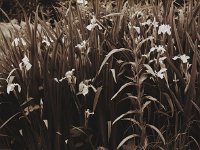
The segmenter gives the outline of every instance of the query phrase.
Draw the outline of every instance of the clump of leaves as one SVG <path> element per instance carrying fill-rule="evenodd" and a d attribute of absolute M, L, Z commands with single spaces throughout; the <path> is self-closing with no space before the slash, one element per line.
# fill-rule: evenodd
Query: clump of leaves
<path fill-rule="evenodd" d="M 25 16 L 25 20 L 19 25 L 21 29 L 11 33 L 9 38 L 2 34 L 1 51 L 1 99 L 0 107 L 11 108 L 12 112 L 5 109 L 2 112 L 0 130 L 6 142 L 2 143 L 7 149 L 18 146 L 22 149 L 104 149 L 180 149 L 199 148 L 198 136 L 194 131 L 200 128 L 198 119 L 199 111 L 199 54 L 199 5 L 199 1 L 187 2 L 184 7 L 175 5 L 173 1 L 160 1 L 148 3 L 127 1 L 96 1 L 67 1 L 54 9 L 59 13 L 53 27 L 50 23 L 45 21 L 45 17 L 38 17 L 38 12 L 43 10 L 37 9 L 33 23 Z"/>

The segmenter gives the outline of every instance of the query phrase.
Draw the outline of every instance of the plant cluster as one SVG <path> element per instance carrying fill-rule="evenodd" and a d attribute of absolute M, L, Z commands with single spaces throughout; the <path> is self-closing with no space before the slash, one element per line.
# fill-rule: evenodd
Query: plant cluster
<path fill-rule="evenodd" d="M 177 4 L 172 0 L 143 1 L 137 2 L 129 0 L 125 1 L 120 0 L 114 1 L 83 0 L 61 2 L 56 9 L 58 13 L 53 27 L 46 21 L 44 16 L 39 17 L 38 14 L 44 14 L 38 6 L 33 23 L 24 12 L 25 20 L 17 25 L 11 22 L 13 29 L 9 36 L 5 36 L 2 31 L 0 46 L 0 71 L 0 113 L 0 148 L 6 148 L 34 150 L 49 150 L 108 149 L 112 150 L 119 149 L 130 150 L 135 149 L 162 149 L 166 150 L 177 149 L 200 149 L 200 136 L 198 132 L 200 125 L 199 119 L 200 111 L 200 66 L 200 4 L 198 0 L 189 1 L 182 6 Z"/>

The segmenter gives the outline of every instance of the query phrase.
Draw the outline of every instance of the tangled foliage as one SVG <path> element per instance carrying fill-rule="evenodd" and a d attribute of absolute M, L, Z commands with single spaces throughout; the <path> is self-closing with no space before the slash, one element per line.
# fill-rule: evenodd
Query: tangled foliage
<path fill-rule="evenodd" d="M 53 6 L 55 6 L 58 1 L 59 0 L 1 0 L 0 2 L 0 6 L 3 11 L 7 14 L 10 19 L 15 19 L 19 20 L 19 21 L 24 19 L 24 14 L 23 10 L 25 11 L 28 16 L 32 16 L 32 18 L 35 14 L 34 13 L 38 5 L 42 6 L 46 12 L 51 10 L 52 8 L 53 10 Z M 3 13 L 1 11 L 0 13 L 0 21 L 7 21 L 7 19 Z"/>
<path fill-rule="evenodd" d="M 123 0 L 112 1 L 92 0 L 72 0 L 60 4 L 56 9 L 58 19 L 52 27 L 43 15 L 43 9 L 39 9 L 35 12 L 34 19 L 30 19 L 25 15 L 24 21 L 19 24 L 12 22 L 8 23 L 12 29 L 2 33 L 0 41 L 0 56 L 0 133 L 0 148 L 4 149 L 49 150 L 90 150 L 108 149 L 113 150 L 120 149 L 124 150 L 141 149 L 149 150 L 153 149 L 176 150 L 200 149 L 200 136 L 197 132 L 200 128 L 200 98 L 199 94 L 200 90 L 200 6 L 199 0 L 195 0 L 179 5 L 172 0 L 141 1 Z"/>

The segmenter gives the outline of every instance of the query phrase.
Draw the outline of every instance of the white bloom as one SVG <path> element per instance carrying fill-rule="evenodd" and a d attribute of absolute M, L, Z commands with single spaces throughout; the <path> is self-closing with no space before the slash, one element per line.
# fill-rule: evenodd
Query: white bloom
<path fill-rule="evenodd" d="M 22 136 L 23 136 L 23 133 L 21 128 L 19 131 Z"/>
<path fill-rule="evenodd" d="M 86 46 L 87 42 L 85 40 L 83 41 L 79 44 L 78 44 L 74 47 L 81 49 L 79 50 L 84 49 L 86 48 Z"/>
<path fill-rule="evenodd" d="M 69 78 L 74 74 L 72 73 L 76 70 L 74 69 L 70 70 L 72 71 L 67 71 L 65 74 L 66 77 Z"/>
<path fill-rule="evenodd" d="M 58 78 L 54 78 L 55 81 L 59 83 L 59 82 Z"/>
<path fill-rule="evenodd" d="M 146 72 L 149 73 L 155 77 L 158 77 L 162 79 L 164 78 L 164 73 L 168 70 L 165 68 L 161 68 L 161 70 L 157 72 L 158 71 L 153 71 L 153 69 L 147 64 L 145 64 L 143 65 L 147 68 Z"/>
<path fill-rule="evenodd" d="M 175 56 L 172 58 L 173 60 L 182 59 L 180 60 L 184 63 L 187 63 L 189 58 L 190 58 L 190 57 L 184 54 L 183 55 Z"/>
<path fill-rule="evenodd" d="M 167 70 L 166 68 L 163 68 L 158 72 L 155 71 L 155 75 L 160 78 L 163 79 L 164 77 L 164 72 L 168 71 Z"/>
<path fill-rule="evenodd" d="M 26 43 L 23 38 L 15 38 L 12 43 L 12 46 L 19 46 L 19 43 L 23 43 L 21 44 L 25 46 L 26 44 Z"/>
<path fill-rule="evenodd" d="M 88 1 L 86 0 L 77 0 L 77 3 L 80 4 L 87 5 L 88 3 Z"/>
<path fill-rule="evenodd" d="M 171 35 L 171 30 L 170 32 L 171 27 L 168 25 L 163 24 L 159 26 L 158 33 L 159 34 L 164 33 L 162 34 L 168 33 L 166 34 Z"/>
<path fill-rule="evenodd" d="M 88 85 L 84 84 L 83 81 L 79 84 L 79 92 L 85 96 L 87 93 L 88 95 L 89 90 L 87 89 L 89 88 Z"/>
<path fill-rule="evenodd" d="M 97 25 L 98 27 L 101 31 L 102 27 L 96 23 L 96 18 L 93 14 L 92 20 L 91 18 L 90 23 L 86 28 L 90 31 L 93 30 Z"/>
<path fill-rule="evenodd" d="M 161 64 L 165 64 L 162 62 L 168 57 L 160 57 L 159 59 L 159 63 Z"/>
<path fill-rule="evenodd" d="M 138 32 L 136 33 L 140 34 L 140 27 L 133 26 L 133 28 Z"/>
<path fill-rule="evenodd" d="M 14 91 L 14 89 L 17 85 L 18 91 L 19 92 L 21 92 L 21 86 L 19 84 L 15 83 L 13 83 L 13 81 L 15 77 L 16 76 L 9 75 L 6 80 L 7 84 L 8 82 L 7 87 L 7 92 L 9 95 L 11 91 Z M 10 75 L 13 71 L 14 71 L 15 70 L 11 71 Z"/>
<path fill-rule="evenodd" d="M 161 45 L 160 44 L 157 48 L 157 52 L 161 54 L 161 55 L 166 51 L 164 47 Z"/>
<path fill-rule="evenodd" d="M 42 42 L 43 43 L 44 43 L 48 46 L 50 46 L 50 42 L 54 42 L 51 38 L 47 38 L 47 36 L 44 36 Z"/>
<path fill-rule="evenodd" d="M 81 82 L 80 81 L 79 88 L 79 93 L 78 91 L 77 95 L 82 94 L 85 96 L 87 93 L 88 95 L 89 89 L 90 88 L 92 88 L 95 93 L 97 91 L 95 87 L 92 85 L 88 83 L 92 80 L 90 78 L 89 80 L 85 80 Z"/>
<path fill-rule="evenodd" d="M 68 144 L 68 139 L 67 140 L 66 138 L 65 143 Z"/>
<path fill-rule="evenodd" d="M 9 95 L 11 91 L 14 91 L 14 89 L 17 85 L 18 91 L 19 92 L 21 92 L 21 86 L 19 84 L 15 83 L 8 83 L 7 88 L 7 92 Z"/>
<path fill-rule="evenodd" d="M 157 23 L 155 16 L 154 18 L 154 22 L 153 20 L 152 24 L 154 27 L 154 28 L 158 27 L 158 21 Z"/>
<path fill-rule="evenodd" d="M 162 55 L 163 53 L 164 55 L 165 50 L 166 51 L 164 47 L 161 45 L 153 47 L 150 49 L 149 56 L 150 54 L 150 53 L 156 50 L 158 50 L 156 51 Z"/>
<path fill-rule="evenodd" d="M 31 69 L 32 65 L 31 65 L 27 56 L 25 55 L 23 59 L 22 60 L 22 61 L 19 65 L 20 69 L 22 70 L 23 67 L 25 67 L 27 71 Z"/>
<path fill-rule="evenodd" d="M 69 84 L 70 83 L 76 83 L 76 76 L 75 78 L 74 73 L 75 69 L 72 69 L 72 70 L 65 73 L 65 77 L 67 78 Z"/>
<path fill-rule="evenodd" d="M 151 48 L 149 53 L 154 52 L 155 51 L 157 46 Z"/>
<path fill-rule="evenodd" d="M 152 24 L 152 23 L 151 19 L 149 19 L 145 22 L 141 23 L 142 26 L 148 25 L 148 26 Z"/>
<path fill-rule="evenodd" d="M 76 76 L 75 78 L 74 73 L 75 69 L 70 70 L 72 71 L 68 71 L 65 73 L 65 77 L 62 77 L 62 78 L 58 80 L 58 78 L 54 78 L 55 81 L 59 83 L 60 82 L 61 82 L 66 79 L 67 79 L 68 83 L 74 83 L 75 85 L 76 81 Z"/>
<path fill-rule="evenodd" d="M 145 22 L 141 23 L 142 26 L 148 25 L 149 26 L 152 24 L 154 28 L 158 27 L 158 23 L 155 18 L 155 16 L 153 21 L 152 23 L 151 19 L 149 19 Z"/>
<path fill-rule="evenodd" d="M 45 124 L 45 125 L 48 129 L 48 120 L 43 120 Z"/>
<path fill-rule="evenodd" d="M 88 119 L 90 115 L 94 115 L 94 112 L 91 112 L 88 108 L 85 112 L 85 117 Z"/>

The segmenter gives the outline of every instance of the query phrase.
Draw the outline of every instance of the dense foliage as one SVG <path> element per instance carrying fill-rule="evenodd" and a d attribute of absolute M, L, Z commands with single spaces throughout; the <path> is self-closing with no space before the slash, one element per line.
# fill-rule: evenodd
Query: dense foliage
<path fill-rule="evenodd" d="M 0 86 L 0 149 L 9 148 L 23 150 L 77 150 L 108 149 L 112 150 L 119 149 L 129 150 L 138 149 L 158 149 L 171 150 L 179 149 L 183 150 L 194 149 L 200 149 L 200 136 L 198 132 L 200 128 L 200 50 L 200 2 L 196 0 L 189 1 L 181 5 L 171 0 L 142 1 L 138 2 L 130 0 L 104 1 L 95 0 L 91 1 L 78 0 L 60 3 L 54 8 L 57 16 L 53 26 L 43 14 L 44 9 L 36 8 L 34 19 L 29 19 L 24 11 L 24 20 L 19 23 L 11 21 L 7 24 L 0 24 L 9 27 L 6 31 L 1 28 L 0 45 Z"/>

